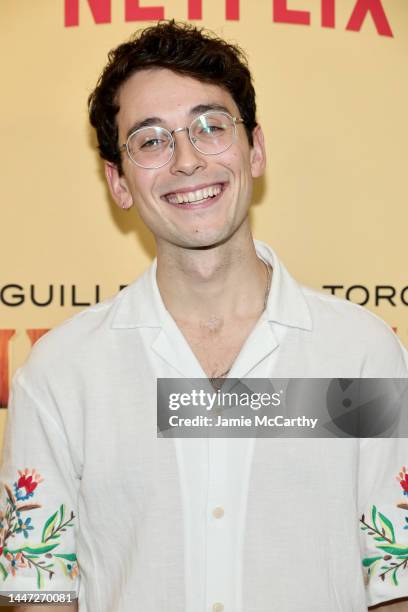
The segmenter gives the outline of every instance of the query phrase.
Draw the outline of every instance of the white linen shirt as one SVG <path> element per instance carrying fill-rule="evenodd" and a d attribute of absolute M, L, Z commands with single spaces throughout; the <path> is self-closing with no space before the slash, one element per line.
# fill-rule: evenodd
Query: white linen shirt
<path fill-rule="evenodd" d="M 147 272 L 115 297 L 85 310 L 38 340 L 26 364 L 16 374 L 13 385 L 1 475 L 4 506 L 0 534 L 4 541 L 7 529 L 7 484 L 16 505 L 41 505 L 22 512 L 4 546 L 0 576 L 1 590 L 77 590 L 81 612 L 361 612 L 377 602 L 408 595 L 408 572 L 401 552 L 398 570 L 381 574 L 405 547 L 408 556 L 408 505 L 404 509 L 405 473 L 402 468 L 408 461 L 407 440 L 297 439 L 157 439 L 156 418 L 156 378 L 205 377 L 203 369 L 163 303 L 156 282 L 156 261 Z M 269 247 L 256 241 L 257 254 L 273 266 L 273 280 L 267 307 L 239 354 L 230 373 L 230 378 L 349 377 L 408 377 L 402 347 L 390 329 L 373 314 L 353 304 L 298 286 Z M 75 515 L 64 531 L 61 527 L 71 511 Z M 393 554 L 378 548 L 382 545 L 394 546 Z M 37 552 L 49 544 L 56 546 L 45 553 Z M 370 568 L 367 593 L 363 582 Z M 75 553 L 81 570 L 77 576 Z"/>

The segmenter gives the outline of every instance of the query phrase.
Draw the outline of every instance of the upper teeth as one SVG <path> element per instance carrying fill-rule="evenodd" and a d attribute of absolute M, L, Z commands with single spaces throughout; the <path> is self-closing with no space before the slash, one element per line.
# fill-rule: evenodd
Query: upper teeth
<path fill-rule="evenodd" d="M 175 204 L 190 203 L 199 201 L 205 199 L 209 197 L 213 197 L 219 194 L 222 190 L 220 185 L 216 185 L 190 192 L 184 193 L 173 193 L 166 197 L 170 204 L 171 203 Z"/>

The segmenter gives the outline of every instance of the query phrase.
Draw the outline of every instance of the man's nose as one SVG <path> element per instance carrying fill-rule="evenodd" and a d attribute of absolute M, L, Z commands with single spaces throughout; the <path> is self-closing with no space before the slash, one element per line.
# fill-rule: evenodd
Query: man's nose
<path fill-rule="evenodd" d="M 192 175 L 198 170 L 205 167 L 206 163 L 203 154 L 196 150 L 190 140 L 187 128 L 181 128 L 173 132 L 173 136 L 175 144 L 175 150 L 171 162 L 171 172 L 175 174 L 181 174 Z"/>

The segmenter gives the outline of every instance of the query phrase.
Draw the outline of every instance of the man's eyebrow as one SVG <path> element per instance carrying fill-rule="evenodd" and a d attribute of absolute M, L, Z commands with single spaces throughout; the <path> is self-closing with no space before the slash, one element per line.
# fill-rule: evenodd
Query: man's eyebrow
<path fill-rule="evenodd" d="M 189 114 L 191 115 L 202 114 L 209 111 L 218 111 L 225 112 L 229 114 L 231 114 L 230 110 L 226 107 L 220 104 L 215 103 L 212 103 L 208 104 L 201 104 L 194 107 L 190 110 Z"/>
<path fill-rule="evenodd" d="M 127 132 L 126 137 L 127 138 L 135 131 L 140 128 L 145 127 L 154 126 L 158 126 L 162 125 L 163 121 L 164 120 L 158 117 L 149 117 L 139 121 L 138 121 L 133 124 L 132 125 Z"/>
<path fill-rule="evenodd" d="M 193 107 L 189 110 L 189 115 L 199 115 L 209 111 L 218 111 L 225 112 L 230 114 L 230 110 L 223 105 L 215 103 L 210 103 L 208 104 L 200 104 Z M 126 139 L 135 131 L 140 128 L 144 127 L 155 126 L 160 126 L 165 123 L 163 119 L 159 117 L 148 117 L 140 121 L 135 122 L 128 130 L 126 135 Z"/>

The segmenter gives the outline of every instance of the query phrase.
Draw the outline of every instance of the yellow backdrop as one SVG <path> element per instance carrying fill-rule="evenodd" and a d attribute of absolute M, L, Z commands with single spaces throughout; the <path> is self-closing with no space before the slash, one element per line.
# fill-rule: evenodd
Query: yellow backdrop
<path fill-rule="evenodd" d="M 255 236 L 272 244 L 297 280 L 316 288 L 339 284 L 338 295 L 363 303 L 394 326 L 403 341 L 408 344 L 408 282 L 406 252 L 407 208 L 408 8 L 407 0 L 201 0 L 64 0 L 1 0 L 0 16 L 2 135 L 1 157 L 2 189 L 1 217 L 0 336 L 3 340 L 0 383 L 6 396 L 6 380 L 24 360 L 31 344 L 27 331 L 53 327 L 96 299 L 97 284 L 100 300 L 108 297 L 140 274 L 154 256 L 154 244 L 134 212 L 122 213 L 110 201 L 87 118 L 86 100 L 104 64 L 108 50 L 148 23 L 134 19 L 147 17 L 142 8 L 161 7 L 165 17 L 185 20 L 202 12 L 200 23 L 242 46 L 249 55 L 258 94 L 259 120 L 266 134 L 269 160 L 266 177 L 257 187 L 252 219 Z M 7 410 L 0 410 L 1 433 Z M 16 330 L 6 346 L 7 330 Z M 31 339 L 41 332 L 31 331 Z"/>

